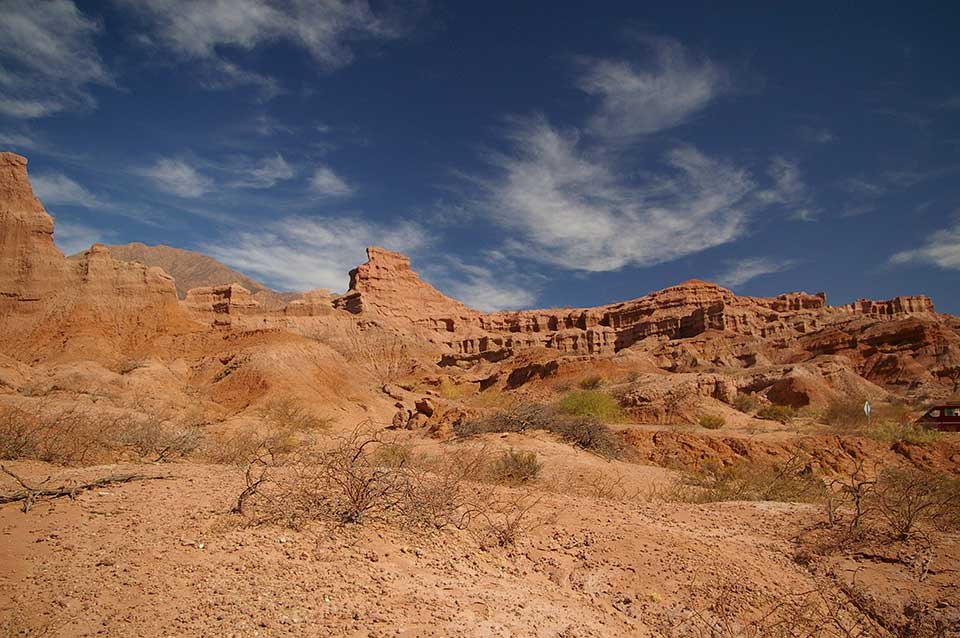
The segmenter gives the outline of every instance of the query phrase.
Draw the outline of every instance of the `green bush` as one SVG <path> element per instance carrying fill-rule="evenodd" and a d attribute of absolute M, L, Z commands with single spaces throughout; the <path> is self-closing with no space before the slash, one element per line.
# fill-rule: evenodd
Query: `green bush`
<path fill-rule="evenodd" d="M 581 389 L 586 390 L 596 390 L 602 387 L 605 383 L 605 379 L 601 376 L 597 375 L 593 375 L 581 379 L 578 384 Z"/>
<path fill-rule="evenodd" d="M 774 404 L 770 404 L 763 407 L 757 412 L 757 416 L 766 419 L 777 421 L 781 423 L 786 424 L 796 417 L 796 410 L 789 406 Z"/>
<path fill-rule="evenodd" d="M 912 443 L 924 443 L 938 441 L 941 437 L 941 432 L 911 423 L 898 423 L 894 421 L 884 420 L 876 423 L 866 430 L 866 436 L 892 444 L 899 442 Z"/>
<path fill-rule="evenodd" d="M 700 418 L 699 423 L 701 426 L 707 429 L 718 429 L 722 427 L 726 424 L 725 418 L 720 415 L 705 415 Z"/>
<path fill-rule="evenodd" d="M 605 421 L 615 421 L 621 419 L 623 415 L 621 408 L 614 397 L 607 393 L 595 390 L 580 390 L 569 392 L 562 397 L 557 405 L 560 412 L 571 416 L 596 418 Z"/>
<path fill-rule="evenodd" d="M 542 469 L 542 464 L 538 459 L 536 453 L 527 451 L 517 451 L 512 449 L 504 453 L 494 465 L 493 472 L 496 479 L 503 482 L 516 484 L 532 481 L 538 477 Z"/>

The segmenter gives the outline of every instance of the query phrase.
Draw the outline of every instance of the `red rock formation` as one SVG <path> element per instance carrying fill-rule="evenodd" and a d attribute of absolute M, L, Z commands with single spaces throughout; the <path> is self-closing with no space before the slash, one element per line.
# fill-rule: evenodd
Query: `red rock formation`
<path fill-rule="evenodd" d="M 283 309 L 283 313 L 288 316 L 321 316 L 330 313 L 333 309 L 333 297 L 328 289 L 315 289 L 303 293 L 301 298 L 290 301 Z"/>
<path fill-rule="evenodd" d="M 334 301 L 334 306 L 355 314 L 361 313 L 409 322 L 418 326 L 445 332 L 454 332 L 475 322 L 479 313 L 444 295 L 428 284 L 422 281 L 417 273 L 411 270 L 409 260 L 406 256 L 377 247 L 369 247 L 367 251 L 368 261 L 350 271 L 350 288 L 348 292 Z"/>
<path fill-rule="evenodd" d="M 260 311 L 260 304 L 253 298 L 248 290 L 239 284 L 229 284 L 216 286 L 197 287 L 189 290 L 183 302 L 183 306 L 202 320 L 217 325 L 230 325 L 230 315 L 251 314 Z"/>
<path fill-rule="evenodd" d="M 33 193 L 26 171 L 27 159 L 12 153 L 0 153 L 0 300 L 4 314 L 15 311 L 21 313 L 34 309 L 44 293 L 59 286 L 66 268 L 63 255 L 55 245 L 53 239 L 53 220 L 46 212 Z"/>
<path fill-rule="evenodd" d="M 75 260 L 67 260 L 53 242 L 53 221 L 33 193 L 27 174 L 27 159 L 11 153 L 0 153 L 0 343 L 8 354 L 21 355 L 49 350 L 82 352 L 107 356 L 125 343 L 131 343 L 161 333 L 190 329 L 191 324 L 179 310 L 173 279 L 159 269 L 115 260 L 104 246 L 96 245 Z"/>
<path fill-rule="evenodd" d="M 861 299 L 836 309 L 841 312 L 851 312 L 855 314 L 861 314 L 880 317 L 886 317 L 901 316 L 909 314 L 917 314 L 934 313 L 934 307 L 932 301 L 924 295 L 916 296 L 898 296 L 892 299 L 884 301 L 876 301 L 865 299 Z"/>

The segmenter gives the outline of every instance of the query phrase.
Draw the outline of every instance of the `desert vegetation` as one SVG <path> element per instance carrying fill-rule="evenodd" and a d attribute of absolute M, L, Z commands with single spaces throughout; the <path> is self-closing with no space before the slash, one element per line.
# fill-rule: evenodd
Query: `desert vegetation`
<path fill-rule="evenodd" d="M 776 421 L 785 424 L 789 424 L 797 415 L 797 410 L 789 406 L 770 403 L 758 409 L 756 415 L 761 418 Z"/>
<path fill-rule="evenodd" d="M 624 446 L 618 437 L 609 427 L 594 416 L 590 407 L 584 410 L 586 415 L 571 414 L 563 409 L 562 404 L 559 408 L 538 404 L 523 403 L 482 418 L 467 420 L 455 426 L 454 431 L 458 436 L 463 437 L 484 433 L 522 432 L 529 430 L 541 430 L 554 433 L 567 443 L 606 458 L 620 458 L 624 452 Z"/>
<path fill-rule="evenodd" d="M 699 421 L 699 425 L 704 428 L 713 430 L 722 428 L 726 423 L 726 419 L 720 415 L 708 414 L 701 417 Z"/>
<path fill-rule="evenodd" d="M 729 501 L 817 502 L 823 500 L 827 493 L 824 482 L 813 474 L 802 456 L 796 455 L 781 463 L 760 463 L 742 459 L 727 465 L 711 462 L 706 463 L 702 469 L 685 475 L 665 496 L 669 500 L 693 503 L 707 503 Z"/>

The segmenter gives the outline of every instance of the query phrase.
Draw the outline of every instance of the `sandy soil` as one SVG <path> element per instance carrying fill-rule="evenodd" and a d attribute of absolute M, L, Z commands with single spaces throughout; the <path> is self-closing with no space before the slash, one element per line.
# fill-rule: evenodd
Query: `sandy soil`
<path fill-rule="evenodd" d="M 794 538 L 823 514 L 813 505 L 760 502 L 699 505 L 648 502 L 644 494 L 672 477 L 664 468 L 603 460 L 538 433 L 489 437 L 490 445 L 536 450 L 548 468 L 536 486 L 543 498 L 532 513 L 532 526 L 514 548 L 483 548 L 475 536 L 463 530 L 417 531 L 375 522 L 343 526 L 314 522 L 298 530 L 272 525 L 251 525 L 248 519 L 227 512 L 241 485 L 237 471 L 225 466 L 186 463 L 89 467 L 69 470 L 34 462 L 6 463 L 11 470 L 34 481 L 90 478 L 127 471 L 171 476 L 165 480 L 129 483 L 81 493 L 73 500 L 41 501 L 25 514 L 15 505 L 0 506 L 0 615 L 6 635 L 93 636 L 683 636 L 734 635 L 707 631 L 731 622 L 738 628 L 765 615 L 790 598 L 847 582 L 890 604 L 960 614 L 960 538 L 953 534 L 921 556 L 885 555 L 842 555 L 800 560 Z M 598 485 L 617 477 L 618 493 L 602 499 Z M 430 454 L 445 444 L 418 438 L 423 450 Z"/>

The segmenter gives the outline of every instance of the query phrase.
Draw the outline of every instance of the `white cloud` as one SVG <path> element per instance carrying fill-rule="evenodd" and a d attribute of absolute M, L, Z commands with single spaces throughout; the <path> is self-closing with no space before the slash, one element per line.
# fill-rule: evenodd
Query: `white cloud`
<path fill-rule="evenodd" d="M 589 271 L 613 271 L 628 265 L 644 266 L 664 262 L 732 241 L 744 232 L 754 184 L 746 172 L 726 162 L 710 158 L 693 147 L 679 147 L 666 154 L 661 171 L 629 182 L 618 176 L 613 167 L 580 151 L 576 134 L 558 132 L 541 117 L 519 123 L 513 131 L 514 153 L 493 156 L 491 160 L 500 171 L 500 177 L 486 182 L 489 215 L 514 235 L 507 245 L 517 254 L 565 268 Z"/>
<path fill-rule="evenodd" d="M 268 114 L 261 114 L 256 117 L 254 121 L 254 130 L 260 135 L 266 137 L 270 137 L 281 133 L 291 135 L 296 133 L 296 129 L 281 122 Z"/>
<path fill-rule="evenodd" d="M 31 182 L 34 192 L 45 206 L 56 204 L 75 205 L 87 208 L 97 208 L 103 205 L 95 195 L 75 181 L 62 174 L 56 173 L 50 173 L 31 176 Z"/>
<path fill-rule="evenodd" d="M 90 85 L 113 85 L 112 80 L 96 49 L 95 38 L 103 30 L 99 22 L 82 14 L 71 0 L 8 0 L 3 3 L 0 24 L 0 106 L 0 114 L 21 118 L 38 118 L 62 111 L 92 108 L 97 103 L 90 92 Z"/>
<path fill-rule="evenodd" d="M 829 129 L 806 126 L 799 127 L 799 135 L 804 141 L 817 144 L 828 144 L 837 140 L 837 136 Z"/>
<path fill-rule="evenodd" d="M 222 241 L 202 246 L 203 251 L 240 271 L 256 277 L 279 289 L 300 290 L 322 287 L 341 292 L 345 290 L 348 283 L 348 271 L 364 261 L 366 246 L 377 245 L 409 254 L 428 244 L 428 237 L 423 228 L 412 222 L 400 221 L 385 225 L 341 217 L 314 217 L 292 216 L 267 225 L 257 232 L 240 232 L 224 237 Z"/>
<path fill-rule="evenodd" d="M 86 250 L 95 243 L 106 243 L 113 237 L 113 233 L 109 231 L 104 231 L 79 223 L 57 220 L 55 225 L 54 240 L 58 247 L 67 255 L 74 254 Z"/>
<path fill-rule="evenodd" d="M 227 90 L 243 86 L 254 86 L 264 100 L 270 100 L 284 92 L 277 80 L 269 76 L 245 69 L 232 62 L 222 59 L 216 59 L 206 62 L 200 80 L 200 85 L 209 90 Z"/>
<path fill-rule="evenodd" d="M 280 181 L 287 180 L 295 176 L 295 171 L 286 161 L 280 153 L 273 156 L 264 158 L 246 171 L 244 176 L 237 184 L 238 186 L 252 188 L 270 188 Z"/>
<path fill-rule="evenodd" d="M 27 135 L 21 133 L 5 132 L 0 132 L 0 145 L 5 149 L 11 149 L 32 150 L 41 147 L 34 139 Z"/>
<path fill-rule="evenodd" d="M 226 57 L 224 50 L 232 48 L 250 50 L 262 45 L 283 41 L 305 49 L 320 66 L 327 69 L 336 69 L 350 63 L 353 58 L 352 42 L 365 39 L 384 39 L 398 37 L 403 30 L 396 21 L 374 12 L 366 1 L 360 0 L 114 0 L 139 15 L 150 34 L 148 41 L 165 47 L 184 59 L 196 60 L 204 64 L 210 76 L 204 83 L 208 88 L 225 88 L 242 84 L 254 84 L 270 96 L 280 89 L 272 78 L 241 68 Z"/>
<path fill-rule="evenodd" d="M 316 169 L 310 181 L 310 185 L 313 190 L 323 196 L 338 197 L 347 196 L 353 194 L 354 189 L 328 167 L 322 166 Z"/>
<path fill-rule="evenodd" d="M 738 287 L 760 276 L 776 273 L 792 268 L 797 264 L 795 260 L 777 260 L 766 257 L 753 257 L 732 262 L 725 271 L 716 276 L 717 282 L 721 285 L 727 287 Z"/>
<path fill-rule="evenodd" d="M 763 192 L 760 197 L 766 202 L 772 204 L 779 204 L 790 210 L 792 218 L 802 221 L 815 221 L 819 212 L 813 203 L 813 199 L 803 178 L 802 172 L 797 162 L 781 156 L 775 156 L 772 160 L 768 170 L 768 174 L 774 182 L 774 188 Z"/>
<path fill-rule="evenodd" d="M 150 179 L 160 188 L 181 197 L 190 198 L 196 198 L 208 192 L 214 188 L 214 181 L 199 172 L 183 160 L 171 158 L 162 158 L 151 166 L 139 169 L 137 173 Z"/>
<path fill-rule="evenodd" d="M 509 284 L 498 277 L 496 273 L 486 272 L 481 274 L 475 273 L 468 275 L 464 281 L 457 282 L 450 287 L 451 295 L 468 306 L 484 312 L 493 312 L 503 310 L 526 309 L 532 307 L 536 302 L 537 298 L 536 294 L 519 286 Z"/>
<path fill-rule="evenodd" d="M 486 251 L 481 256 L 481 263 L 468 263 L 456 257 L 447 256 L 440 262 L 434 262 L 425 268 L 424 273 L 427 279 L 447 294 L 471 307 L 484 312 L 530 308 L 536 304 L 542 278 L 521 269 L 510 259 L 498 251 Z"/>
<path fill-rule="evenodd" d="M 586 60 L 578 84 L 582 91 L 601 97 L 600 109 L 588 120 L 591 131 L 609 139 L 631 138 L 677 126 L 711 102 L 727 86 L 727 74 L 723 69 L 705 59 L 698 59 L 679 43 L 673 40 L 647 38 L 645 42 L 652 54 L 653 63 L 646 68 L 638 68 L 627 61 L 614 59 Z"/>
<path fill-rule="evenodd" d="M 960 270 L 960 222 L 951 228 L 946 228 L 933 233 L 925 245 L 919 248 L 902 251 L 897 253 L 891 257 L 890 262 L 895 264 L 918 263 L 927 263 L 943 269 Z"/>
<path fill-rule="evenodd" d="M 884 185 L 866 180 L 861 178 L 848 178 L 841 181 L 841 185 L 844 190 L 856 195 L 872 197 L 879 196 L 884 194 L 889 190 Z"/>

